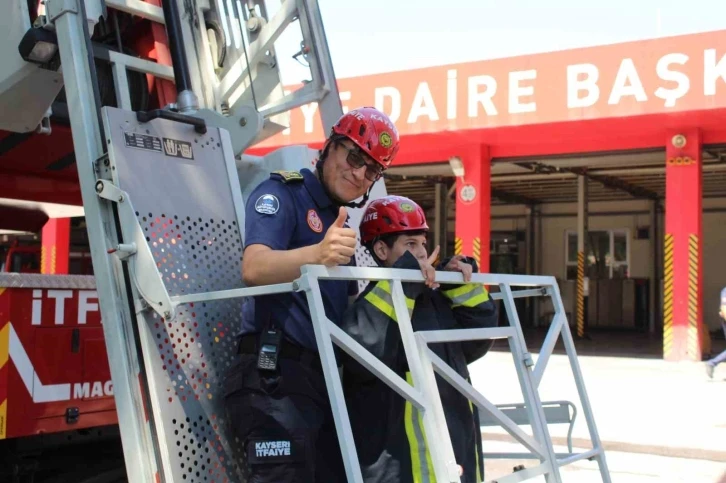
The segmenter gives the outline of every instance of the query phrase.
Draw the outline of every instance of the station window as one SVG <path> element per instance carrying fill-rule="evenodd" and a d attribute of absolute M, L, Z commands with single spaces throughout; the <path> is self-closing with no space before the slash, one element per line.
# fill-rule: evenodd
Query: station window
<path fill-rule="evenodd" d="M 628 229 L 588 231 L 588 254 L 586 258 L 586 276 L 592 279 L 620 279 L 629 277 L 629 258 L 630 238 Z M 577 232 L 569 229 L 566 233 L 566 275 L 568 280 L 575 280 L 577 276 Z"/>

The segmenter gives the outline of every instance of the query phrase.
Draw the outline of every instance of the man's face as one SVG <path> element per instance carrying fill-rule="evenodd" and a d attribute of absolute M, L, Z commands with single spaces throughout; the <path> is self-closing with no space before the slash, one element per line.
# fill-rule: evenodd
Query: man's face
<path fill-rule="evenodd" d="M 383 263 L 385 268 L 390 268 L 406 251 L 410 251 L 419 261 L 426 260 L 428 256 L 426 244 L 427 238 L 425 234 L 411 235 L 404 234 L 399 236 L 390 248 L 382 241 L 377 241 L 374 247 L 377 256 Z"/>
<path fill-rule="evenodd" d="M 329 192 L 341 202 L 348 203 L 363 196 L 378 177 L 376 173 L 381 173 L 380 165 L 371 158 L 360 151 L 352 141 L 345 139 L 340 141 L 332 143 L 323 167 L 323 180 Z"/>

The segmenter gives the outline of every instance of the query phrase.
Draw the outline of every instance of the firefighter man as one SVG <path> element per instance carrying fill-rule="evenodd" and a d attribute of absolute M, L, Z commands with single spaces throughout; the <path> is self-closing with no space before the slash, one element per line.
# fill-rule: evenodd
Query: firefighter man
<path fill-rule="evenodd" d="M 497 309 L 484 286 L 476 283 L 459 284 L 439 287 L 435 282 L 435 263 L 439 247 L 429 257 L 426 246 L 428 228 L 424 212 L 416 203 L 406 197 L 389 196 L 372 201 L 365 212 L 360 227 L 361 241 L 379 265 L 388 268 L 421 269 L 426 283 L 404 283 L 403 287 L 414 331 L 493 327 L 497 325 Z M 351 358 L 344 358 L 343 381 L 351 424 L 365 482 L 417 483 L 435 480 L 421 420 L 418 410 Z M 404 350 L 397 326 L 389 281 L 370 283 L 344 315 L 341 328 L 400 376 L 411 382 Z M 478 412 L 467 399 L 437 375 L 437 382 L 457 463 L 462 471 L 462 482 L 481 482 L 483 474 L 481 439 Z M 465 379 L 469 379 L 467 365 L 483 356 L 491 346 L 492 341 L 472 341 L 463 343 L 432 344 L 431 349 Z M 474 259 L 458 255 L 439 263 L 437 270 L 461 272 L 467 283 L 478 269 Z"/>
<path fill-rule="evenodd" d="M 243 317 L 238 360 L 227 374 L 225 404 L 232 432 L 244 446 L 242 467 L 250 483 L 301 483 L 346 481 L 341 455 L 305 293 L 295 292 L 255 297 L 252 318 Z M 362 207 L 366 203 L 373 184 L 391 164 L 399 148 L 399 134 L 388 116 L 373 108 L 364 107 L 346 113 L 336 123 L 322 149 L 314 172 L 304 169 L 299 172 L 275 172 L 254 190 L 246 208 L 245 244 L 242 267 L 244 281 L 249 286 L 288 283 L 300 276 L 300 266 L 307 264 L 322 264 L 328 266 L 355 265 L 356 232 L 346 225 L 348 207 Z M 346 281 L 322 281 L 320 285 L 327 317 L 337 324 L 348 305 L 349 297 L 357 294 L 357 283 Z"/>

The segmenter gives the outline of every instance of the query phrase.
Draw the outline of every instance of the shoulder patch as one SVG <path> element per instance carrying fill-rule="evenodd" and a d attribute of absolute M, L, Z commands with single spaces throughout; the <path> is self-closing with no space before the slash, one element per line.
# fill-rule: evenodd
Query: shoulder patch
<path fill-rule="evenodd" d="M 284 183 L 297 182 L 302 181 L 304 178 L 300 172 L 296 171 L 289 171 L 279 170 L 272 172 L 270 177 L 273 179 L 278 179 Z"/>
<path fill-rule="evenodd" d="M 278 198 L 274 195 L 270 194 L 266 194 L 259 197 L 255 203 L 255 209 L 259 214 L 273 215 L 278 212 L 280 206 Z"/>
<path fill-rule="evenodd" d="M 319 233 L 323 232 L 323 224 L 318 214 L 314 209 L 310 209 L 307 213 L 307 222 L 309 226 L 314 232 Z"/>

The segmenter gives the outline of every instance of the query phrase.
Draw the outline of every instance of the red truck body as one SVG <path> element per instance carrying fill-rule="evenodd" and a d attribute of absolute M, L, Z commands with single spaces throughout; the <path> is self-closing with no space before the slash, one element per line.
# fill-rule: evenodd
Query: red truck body
<path fill-rule="evenodd" d="M 117 422 L 113 397 L 113 392 L 93 278 L 86 276 L 62 276 L 11 274 L 3 274 L 0 278 L 0 373 L 0 438 L 12 438 L 113 424 Z"/>

